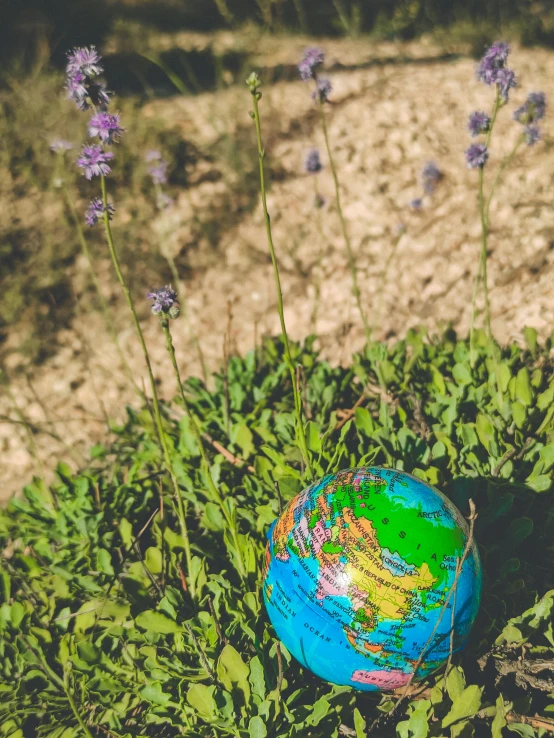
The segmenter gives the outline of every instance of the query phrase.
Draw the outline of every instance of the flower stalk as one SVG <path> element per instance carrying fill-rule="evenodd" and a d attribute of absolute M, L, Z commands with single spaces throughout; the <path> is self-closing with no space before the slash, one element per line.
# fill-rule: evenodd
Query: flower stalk
<path fill-rule="evenodd" d="M 182 381 L 176 358 L 175 350 L 169 325 L 169 314 L 161 310 L 158 314 L 160 324 L 164 333 L 166 346 L 173 368 L 180 397 L 191 426 L 194 435 L 197 442 L 201 458 L 201 466 L 205 482 L 210 491 L 220 508 L 230 532 L 237 559 L 239 574 L 243 580 L 248 576 L 241 551 L 236 520 L 225 503 L 220 492 L 211 475 L 209 460 L 204 446 L 199 427 L 185 395 Z"/>
<path fill-rule="evenodd" d="M 283 299 L 279 270 L 272 236 L 271 223 L 267 207 L 264 164 L 265 152 L 262 141 L 259 108 L 258 104 L 261 97 L 260 86 L 260 80 L 254 72 L 247 81 L 251 93 L 253 108 L 251 115 L 254 121 L 257 140 L 260 187 L 265 226 L 276 288 L 278 305 L 278 310 L 284 346 L 284 359 L 289 371 L 293 390 L 296 419 L 296 437 L 307 473 L 312 478 L 312 472 L 303 421 L 302 402 L 301 393 L 296 380 L 296 373 L 290 350 L 290 346 L 285 321 Z"/>
<path fill-rule="evenodd" d="M 189 578 L 192 570 L 191 565 L 192 558 L 185 511 L 183 502 L 177 478 L 174 471 L 169 450 L 167 437 L 163 425 L 155 381 L 147 347 L 130 291 L 123 275 L 113 239 L 109 217 L 107 191 L 105 177 L 101 174 L 101 183 L 102 201 L 104 205 L 103 221 L 110 254 L 116 274 L 132 316 L 133 322 L 141 347 L 146 365 L 151 389 L 155 423 L 164 458 L 164 463 L 172 483 L 174 494 L 174 499 L 185 551 L 185 556 Z M 193 601 L 195 598 L 194 582 L 189 580 L 189 590 Z"/>
<path fill-rule="evenodd" d="M 371 331 L 367 317 L 362 304 L 358 276 L 358 271 L 349 236 L 347 227 L 342 208 L 339 179 L 330 144 L 327 122 L 324 107 L 324 100 L 322 94 L 317 94 L 317 98 L 319 111 L 329 164 L 334 183 L 336 204 L 340 222 L 341 229 L 347 252 L 348 261 L 352 279 L 352 290 L 364 329 L 366 344 L 369 344 L 371 336 Z"/>

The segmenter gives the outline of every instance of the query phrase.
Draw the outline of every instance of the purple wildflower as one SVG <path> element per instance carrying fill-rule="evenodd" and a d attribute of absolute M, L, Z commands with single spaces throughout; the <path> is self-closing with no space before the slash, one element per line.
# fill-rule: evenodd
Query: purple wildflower
<path fill-rule="evenodd" d="M 77 72 L 82 74 L 87 77 L 99 76 L 104 70 L 100 63 L 101 58 L 94 45 L 90 47 L 84 47 L 76 48 L 72 51 L 68 53 L 68 59 L 66 69 L 68 76 L 72 76 Z"/>
<path fill-rule="evenodd" d="M 524 134 L 526 143 L 531 147 L 541 139 L 541 133 L 540 128 L 536 125 L 527 125 L 524 129 Z"/>
<path fill-rule="evenodd" d="M 112 114 L 102 111 L 93 116 L 89 123 L 89 135 L 92 137 L 98 136 L 102 143 L 111 144 L 118 139 L 125 130 L 120 124 L 120 118 L 119 114 Z"/>
<path fill-rule="evenodd" d="M 115 210 L 114 205 L 108 204 L 105 210 L 102 200 L 97 197 L 92 200 L 85 215 L 85 220 L 88 225 L 92 227 L 101 219 L 106 211 L 107 210 L 109 220 L 111 220 Z"/>
<path fill-rule="evenodd" d="M 314 174 L 322 170 L 322 166 L 319 150 L 315 148 L 310 150 L 306 156 L 304 165 L 306 173 Z"/>
<path fill-rule="evenodd" d="M 434 161 L 428 161 L 424 166 L 422 172 L 422 179 L 424 192 L 427 194 L 432 194 L 435 190 L 438 183 L 443 177 L 443 173 L 439 169 Z"/>
<path fill-rule="evenodd" d="M 163 160 L 159 160 L 158 163 L 148 169 L 148 171 L 152 178 L 154 184 L 161 185 L 167 183 L 167 163 Z"/>
<path fill-rule="evenodd" d="M 497 71 L 496 82 L 499 95 L 505 104 L 508 100 L 509 90 L 517 86 L 517 82 L 514 71 L 508 68 L 504 68 Z"/>
<path fill-rule="evenodd" d="M 153 314 L 158 315 L 162 313 L 172 318 L 178 317 L 179 313 L 179 302 L 177 298 L 177 294 L 172 288 L 170 284 L 147 294 L 147 298 L 153 301 L 151 309 Z"/>
<path fill-rule="evenodd" d="M 66 82 L 67 98 L 68 99 L 76 103 L 77 107 L 84 110 L 89 106 L 86 102 L 87 92 L 86 84 L 87 80 L 86 76 L 80 72 L 75 72 L 74 74 L 68 75 Z"/>
<path fill-rule="evenodd" d="M 510 50 L 509 44 L 502 42 L 496 42 L 486 51 L 479 63 L 477 69 L 477 78 L 481 81 L 488 85 L 496 84 L 498 71 L 505 67 Z"/>
<path fill-rule="evenodd" d="M 484 111 L 475 111 L 470 114 L 468 122 L 468 130 L 473 138 L 482 133 L 487 133 L 489 130 L 491 121 L 489 116 Z"/>
<path fill-rule="evenodd" d="M 530 92 L 525 103 L 516 110 L 513 115 L 515 120 L 524 125 L 528 125 L 544 118 L 546 111 L 546 100 L 544 92 Z"/>
<path fill-rule="evenodd" d="M 423 202 L 422 198 L 414 198 L 408 203 L 410 208 L 417 211 L 421 210 L 423 206 Z"/>
<path fill-rule="evenodd" d="M 90 47 L 77 48 L 68 54 L 68 61 L 66 67 L 66 86 L 68 99 L 74 101 L 79 109 L 86 110 L 90 108 L 91 104 L 95 106 L 106 106 L 109 102 L 109 95 L 102 83 L 93 79 L 103 72 L 103 68 L 100 63 L 100 57 L 94 46 Z"/>
<path fill-rule="evenodd" d="M 51 142 L 50 147 L 51 151 L 58 153 L 63 153 L 72 149 L 73 147 L 72 143 L 66 140 L 62 139 L 56 139 Z"/>
<path fill-rule="evenodd" d="M 147 163 L 149 163 L 154 161 L 158 161 L 162 159 L 162 155 L 160 151 L 155 149 L 150 149 L 152 150 L 147 151 L 144 158 Z"/>
<path fill-rule="evenodd" d="M 488 150 L 485 144 L 479 143 L 474 143 L 467 148 L 465 153 L 467 165 L 470 168 L 483 168 L 488 160 Z"/>
<path fill-rule="evenodd" d="M 328 98 L 332 90 L 332 86 L 330 80 L 326 78 L 317 79 L 317 87 L 312 96 L 314 100 L 318 100 L 323 103 L 329 102 Z"/>
<path fill-rule="evenodd" d="M 77 165 L 84 170 L 84 176 L 89 180 L 94 176 L 105 176 L 110 173 L 111 169 L 107 162 L 115 156 L 112 152 L 106 152 L 98 145 L 84 145 L 81 154 L 77 160 Z"/>
<path fill-rule="evenodd" d="M 305 51 L 302 59 L 298 66 L 300 76 L 303 81 L 308 81 L 313 78 L 315 78 L 317 68 L 323 64 L 325 56 L 324 52 L 322 49 L 315 47 L 308 47 Z"/>

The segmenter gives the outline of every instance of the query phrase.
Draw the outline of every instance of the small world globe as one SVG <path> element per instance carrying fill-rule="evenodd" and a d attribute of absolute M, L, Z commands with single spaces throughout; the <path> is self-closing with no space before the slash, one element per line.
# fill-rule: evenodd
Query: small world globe
<path fill-rule="evenodd" d="M 468 524 L 452 502 L 434 487 L 407 473 L 380 467 L 362 467 L 329 474 L 292 499 L 269 530 L 263 581 L 264 602 L 278 638 L 302 665 L 326 681 L 366 691 L 391 690 L 407 684 L 413 677 L 421 678 L 440 668 L 452 653 L 464 647 L 480 605 L 481 569 L 476 543 L 468 545 Z"/>

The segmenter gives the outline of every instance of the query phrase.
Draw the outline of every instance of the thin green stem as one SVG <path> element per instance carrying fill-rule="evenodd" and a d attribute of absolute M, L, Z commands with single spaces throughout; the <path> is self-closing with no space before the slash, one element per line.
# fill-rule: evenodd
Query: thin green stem
<path fill-rule="evenodd" d="M 480 280 L 482 280 L 485 306 L 485 324 L 487 335 L 492 338 L 489 298 L 488 291 L 487 258 L 488 220 L 488 208 L 490 204 L 490 199 L 485 205 L 484 188 L 484 167 L 480 167 L 479 172 L 478 200 L 481 225 L 481 247 L 477 273 L 475 280 L 472 298 L 472 316 L 470 332 L 470 367 L 474 366 L 476 358 L 475 353 L 475 327 L 477 307 L 477 300 Z M 491 121 L 485 140 L 485 147 L 488 149 L 501 101 L 499 92 L 497 91 Z"/>
<path fill-rule="evenodd" d="M 197 352 L 204 383 L 207 384 L 207 369 L 205 359 L 199 339 L 191 320 L 187 302 L 185 285 L 184 281 L 180 279 L 175 261 L 171 255 L 164 249 L 160 247 L 160 252 L 167 262 L 176 288 L 178 289 L 182 311 L 193 343 Z M 160 193 L 162 192 L 158 185 L 156 185 Z"/>
<path fill-rule="evenodd" d="M 479 208 L 481 224 L 481 266 L 485 307 L 485 325 L 488 338 L 492 337 L 491 323 L 490 318 L 490 310 L 488 290 L 487 265 L 487 241 L 488 235 L 487 220 L 485 210 L 485 202 L 483 189 L 484 181 L 484 169 L 482 166 L 479 171 Z"/>
<path fill-rule="evenodd" d="M 92 281 L 97 294 L 106 323 L 110 334 L 126 375 L 131 382 L 134 389 L 141 398 L 144 399 L 142 392 L 136 383 L 131 369 L 126 359 L 119 342 L 115 325 L 112 319 L 108 305 L 101 290 L 94 266 L 89 248 L 73 202 L 65 185 L 63 185 L 63 191 L 66 202 L 72 216 L 79 241 L 81 246 L 82 252 L 88 262 L 90 275 Z"/>
<path fill-rule="evenodd" d="M 342 233 L 346 247 L 350 271 L 352 276 L 353 292 L 363 325 L 366 339 L 366 344 L 369 344 L 371 331 L 361 300 L 361 293 L 359 288 L 357 268 L 342 208 L 340 190 L 340 185 L 336 168 L 330 144 L 327 122 L 324 108 L 324 104 L 319 95 L 318 98 L 319 109 L 326 149 L 335 189 L 336 204 L 341 226 Z"/>
<path fill-rule="evenodd" d="M 206 452 L 198 425 L 185 395 L 172 339 L 168 318 L 164 316 L 160 318 L 160 323 L 164 332 L 166 343 L 166 348 L 169 354 L 173 368 L 179 393 L 200 451 L 202 469 L 205 477 L 205 481 L 219 505 L 226 522 L 229 527 L 235 548 L 241 577 L 246 578 L 247 574 L 241 553 L 238 537 L 238 533 L 236 524 L 224 503 L 222 496 L 214 481 L 211 474 L 209 460 Z"/>
<path fill-rule="evenodd" d="M 293 389 L 296 418 L 297 436 L 300 449 L 306 469 L 310 478 L 313 477 L 302 417 L 302 401 L 299 389 L 296 382 L 295 368 L 292 360 L 288 336 L 285 322 L 283 300 L 279 271 L 276 256 L 272 235 L 270 218 L 267 207 L 264 166 L 265 152 L 262 141 L 258 101 L 260 93 L 251 90 L 253 106 L 253 117 L 256 129 L 259 165 L 259 172 L 261 195 L 267 239 L 269 247 L 277 293 L 278 310 L 284 345 L 285 361 L 289 370 Z"/>
<path fill-rule="evenodd" d="M 495 191 L 501 176 L 506 168 L 507 168 L 515 156 L 520 146 L 524 140 L 524 136 L 522 134 L 518 139 L 510 152 L 503 160 L 498 170 L 494 180 L 486 203 L 485 212 L 487 227 L 489 222 L 489 214 L 491 202 Z"/>
<path fill-rule="evenodd" d="M 163 426 L 156 386 L 149 355 L 143 334 L 131 294 L 122 272 L 112 235 L 107 205 L 108 205 L 105 177 L 101 175 L 101 187 L 104 210 L 103 218 L 108 246 L 117 277 L 132 315 L 134 325 L 143 353 L 149 377 L 156 428 L 163 453 L 165 465 L 173 484 L 175 501 L 177 505 L 177 510 L 185 551 L 185 556 L 187 564 L 187 571 L 190 578 L 191 571 L 191 552 L 185 513 L 178 483 L 172 464 L 165 432 Z M 189 589 L 192 599 L 196 598 L 193 583 L 189 582 Z"/>
<path fill-rule="evenodd" d="M 82 730 L 87 738 L 93 738 L 93 737 L 84 720 L 79 711 L 71 693 L 71 689 L 69 683 L 69 674 L 67 668 L 64 674 L 63 687 L 66 697 L 77 721 Z"/>

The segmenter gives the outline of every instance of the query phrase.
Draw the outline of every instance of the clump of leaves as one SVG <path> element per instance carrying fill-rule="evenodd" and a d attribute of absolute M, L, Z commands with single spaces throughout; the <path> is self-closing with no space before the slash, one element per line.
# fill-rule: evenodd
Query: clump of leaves
<path fill-rule="evenodd" d="M 293 390 L 279 341 L 267 341 L 260 350 L 232 359 L 213 392 L 193 378 L 184 385 L 188 403 L 210 448 L 210 471 L 239 527 L 246 578 L 240 576 L 220 506 L 210 499 L 190 421 L 178 400 L 162 409 L 186 512 L 192 555 L 191 570 L 185 571 L 184 543 L 170 504 L 171 485 L 162 472 L 155 429 L 148 409 L 130 410 L 110 447 L 95 446 L 89 467 L 76 475 L 62 462 L 57 467 L 58 482 L 49 488 L 37 478 L 0 514 L 0 736 L 239 736 L 249 738 L 305 736 L 460 736 L 545 735 L 554 726 L 554 570 L 554 519 L 551 497 L 554 462 L 554 383 L 550 342 L 540 347 L 535 331 L 527 329 L 525 349 L 514 343 L 499 351 L 483 333 L 477 333 L 478 361 L 471 371 L 468 343 L 451 333 L 427 340 L 416 331 L 392 346 L 374 342 L 345 369 L 321 361 L 311 343 L 290 347 L 301 378 L 310 464 L 318 475 L 355 465 L 380 464 L 406 470 L 439 486 L 466 514 L 471 496 L 479 513 L 476 530 L 484 567 L 484 601 L 471 644 L 447 674 L 435 676 L 407 695 L 364 694 L 325 683 L 301 668 L 277 641 L 261 601 L 260 583 L 266 530 L 284 503 L 305 486 L 295 434 Z M 190 597 L 186 582 L 194 581 L 195 600 Z"/>

